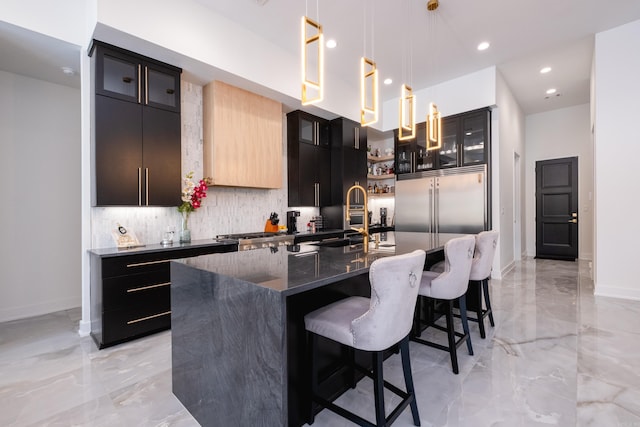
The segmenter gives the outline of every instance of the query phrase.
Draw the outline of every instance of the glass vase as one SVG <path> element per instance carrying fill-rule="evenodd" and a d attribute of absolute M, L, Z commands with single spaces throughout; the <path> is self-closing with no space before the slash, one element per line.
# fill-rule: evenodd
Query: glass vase
<path fill-rule="evenodd" d="M 179 239 L 180 243 L 190 243 L 191 241 L 191 234 L 188 225 L 189 212 L 182 212 L 181 214 L 182 216 L 181 227 L 179 235 Z"/>

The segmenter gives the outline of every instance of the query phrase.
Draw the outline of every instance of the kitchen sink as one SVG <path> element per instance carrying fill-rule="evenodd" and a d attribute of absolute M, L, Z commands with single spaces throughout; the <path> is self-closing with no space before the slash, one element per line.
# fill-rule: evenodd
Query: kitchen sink
<path fill-rule="evenodd" d="M 346 239 L 337 239 L 333 240 L 327 240 L 314 243 L 311 243 L 311 245 L 325 247 L 341 247 L 348 246 L 354 244 L 358 244 L 355 242 L 350 241 L 352 240 Z"/>

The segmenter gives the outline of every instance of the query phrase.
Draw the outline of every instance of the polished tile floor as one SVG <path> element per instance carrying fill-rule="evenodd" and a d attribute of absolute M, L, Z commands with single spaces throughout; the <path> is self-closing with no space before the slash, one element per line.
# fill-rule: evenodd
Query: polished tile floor
<path fill-rule="evenodd" d="M 595 298 L 587 264 L 526 259 L 500 281 L 491 281 L 492 300 L 497 325 L 484 341 L 479 338 L 476 324 L 471 324 L 475 355 L 470 357 L 461 347 L 459 376 L 452 374 L 446 353 L 411 342 L 411 355 L 422 426 L 601 426 L 640 427 L 640 302 L 606 298 Z M 171 393 L 170 331 L 98 352 L 90 338 L 80 338 L 76 331 L 81 310 L 76 309 L 33 318 L 0 324 L 0 426 L 198 426 L 196 422 Z M 373 420 L 371 381 L 363 380 L 338 401 Z M 385 376 L 392 382 L 403 384 L 398 355 L 385 361 Z M 318 414 L 314 426 L 345 426 L 352 425 L 326 410 Z M 402 426 L 414 425 L 407 409 L 393 425 Z M 396 402 L 390 395 L 386 402 L 391 406 Z"/>

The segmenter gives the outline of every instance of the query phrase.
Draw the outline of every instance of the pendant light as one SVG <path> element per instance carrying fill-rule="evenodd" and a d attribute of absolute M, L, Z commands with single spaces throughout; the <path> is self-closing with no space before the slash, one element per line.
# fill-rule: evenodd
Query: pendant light
<path fill-rule="evenodd" d="M 434 103 L 429 103 L 429 113 L 427 114 L 426 127 L 426 144 L 427 150 L 433 150 L 441 148 L 441 116 L 439 111 Z"/>
<path fill-rule="evenodd" d="M 412 87 L 404 83 L 401 87 L 401 92 L 399 112 L 399 118 L 398 139 L 403 141 L 415 138 L 416 131 L 415 120 L 415 112 L 416 106 L 415 97 L 412 92 Z M 407 2 L 408 24 L 404 27 L 405 35 L 405 40 L 410 41 L 405 45 L 409 50 L 408 55 L 408 65 L 409 83 L 412 84 L 412 37 L 406 35 L 411 27 L 411 13 L 408 0 Z M 404 71 L 406 62 L 403 51 L 403 74 L 407 74 Z"/>
<path fill-rule="evenodd" d="M 366 57 L 366 23 L 367 19 L 366 0 L 365 0 L 364 15 L 365 15 L 364 24 L 364 54 L 360 61 L 360 73 L 361 107 L 361 126 L 367 126 L 372 125 L 378 121 L 378 72 L 376 63 L 373 60 Z M 373 56 L 373 23 L 374 17 L 372 12 L 372 33 L 372 58 Z"/>
<path fill-rule="evenodd" d="M 301 74 L 302 88 L 301 99 L 302 105 L 307 105 L 319 102 L 323 100 L 324 90 L 324 38 L 322 25 L 304 15 L 301 20 Z M 317 15 L 319 15 L 317 1 L 316 3 Z"/>
<path fill-rule="evenodd" d="M 436 104 L 430 102 L 426 120 L 426 144 L 427 150 L 433 150 L 440 149 L 442 145 L 441 130 L 441 115 Z M 431 33 L 430 42 L 437 47 L 440 46 L 435 38 L 436 11 L 439 5 L 438 0 L 429 0 L 427 4 L 429 19 L 429 32 Z M 437 64 L 437 57 L 435 61 Z"/>

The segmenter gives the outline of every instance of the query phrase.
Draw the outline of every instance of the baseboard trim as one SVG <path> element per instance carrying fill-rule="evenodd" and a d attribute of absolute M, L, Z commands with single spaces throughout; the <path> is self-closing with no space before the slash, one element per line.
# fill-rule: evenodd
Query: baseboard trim
<path fill-rule="evenodd" d="M 621 288 L 617 287 L 602 285 L 597 285 L 596 283 L 594 294 L 595 296 L 608 297 L 631 300 L 636 300 L 640 301 L 640 289 Z"/>
<path fill-rule="evenodd" d="M 90 321 L 80 320 L 79 325 L 78 334 L 82 337 L 90 336 L 89 335 L 91 331 L 91 323 Z"/>
<path fill-rule="evenodd" d="M 495 277 L 497 276 L 494 274 L 492 274 L 492 278 L 501 279 L 507 274 L 512 270 L 515 268 L 515 261 L 512 261 L 507 265 L 500 271 L 499 272 L 499 277 Z"/>
<path fill-rule="evenodd" d="M 74 308 L 81 306 L 81 298 L 79 297 L 74 297 L 64 298 L 42 302 L 36 304 L 5 308 L 0 309 L 0 322 L 4 322 L 16 320 L 43 315 Z"/>

